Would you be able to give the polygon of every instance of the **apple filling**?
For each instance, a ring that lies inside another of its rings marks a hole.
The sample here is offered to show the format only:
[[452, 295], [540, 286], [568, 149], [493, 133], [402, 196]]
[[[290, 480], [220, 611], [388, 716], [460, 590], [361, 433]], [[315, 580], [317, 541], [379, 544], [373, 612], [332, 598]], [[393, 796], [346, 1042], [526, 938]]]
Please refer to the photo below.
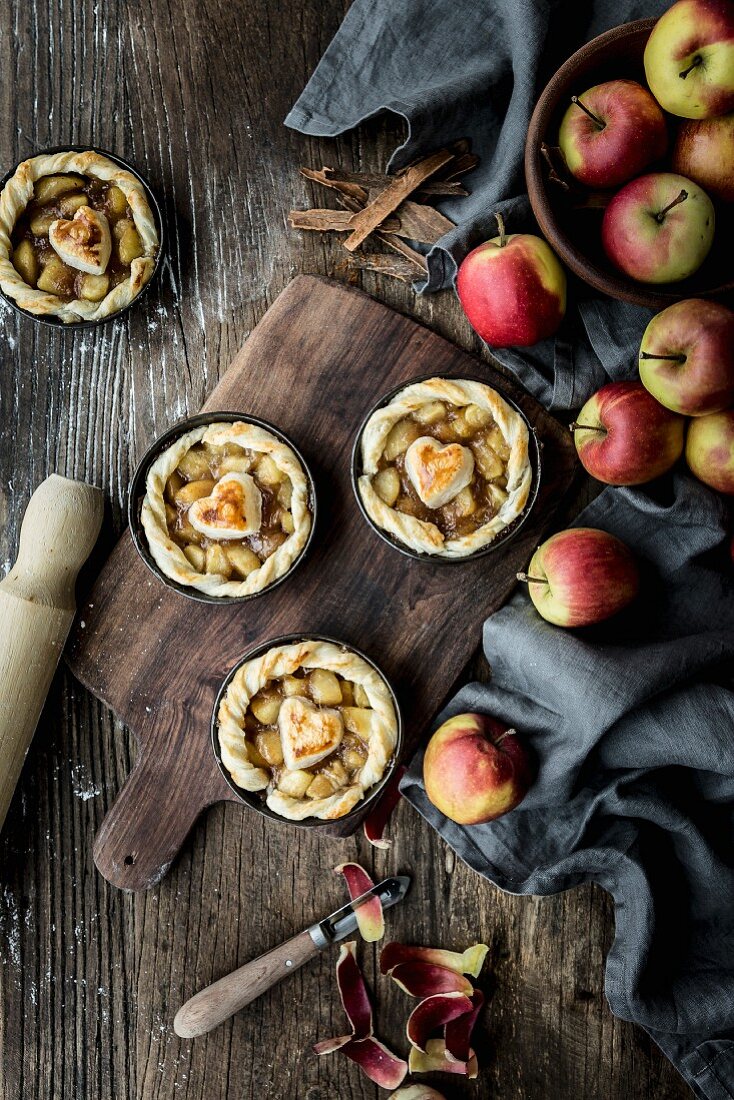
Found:
[[[389, 433], [372, 482], [375, 491], [386, 504], [400, 512], [434, 524], [445, 538], [467, 535], [476, 531], [494, 518], [507, 497], [507, 463], [511, 450], [488, 410], [472, 404], [462, 408], [436, 401], [399, 420]], [[458, 446], [448, 464], [448, 474], [438, 466], [441, 449], [431, 454], [426, 447], [421, 457], [413, 460], [415, 443], [428, 438], [446, 446], [443, 454]], [[444, 483], [452, 479], [458, 487], [455, 491], [441, 492]], [[435, 505], [430, 503], [432, 487], [437, 489]], [[468, 454], [473, 462], [465, 461]]]
[[255, 766], [268, 771], [273, 787], [292, 798], [320, 800], [355, 784], [367, 758], [372, 718], [372, 713], [364, 689], [329, 670], [315, 669], [307, 673], [302, 670], [272, 681], [251, 699], [245, 718], [245, 737], [249, 758]]
[[366, 513], [373, 522], [408, 547], [418, 552], [453, 557], [468, 556], [491, 542], [522, 513], [527, 503], [533, 477], [528, 451], [529, 433], [523, 417], [489, 386], [474, 380], [433, 378], [408, 385], [368, 418], [361, 433], [362, 473], [356, 486]]
[[307, 640], [272, 648], [259, 657], [246, 660], [235, 672], [220, 703], [217, 718], [222, 763], [236, 784], [244, 790], [259, 794], [271, 810], [293, 821], [315, 816], [328, 821], [345, 816], [382, 777], [394, 752], [397, 740], [397, 718], [390, 689], [376, 669], [357, 653], [335, 643], [321, 640]]
[[[75, 300], [99, 302], [116, 286], [130, 278], [132, 261], [144, 255], [144, 248], [125, 195], [116, 184], [74, 173], [63, 173], [40, 178], [34, 185], [33, 198], [15, 224], [11, 237], [13, 267], [28, 286], [54, 295], [66, 303]], [[83, 231], [85, 213], [91, 222], [85, 238]], [[95, 231], [104, 244], [100, 257]], [[89, 258], [96, 253], [96, 262]]]
[[280, 547], [294, 530], [293, 516], [289, 508], [292, 496], [292, 483], [268, 455], [258, 454], [234, 443], [214, 444], [198, 443], [185, 453], [166, 481], [164, 494], [167, 529], [173, 541], [180, 546], [193, 569], [198, 572], [214, 574], [226, 578], [246, 578]]

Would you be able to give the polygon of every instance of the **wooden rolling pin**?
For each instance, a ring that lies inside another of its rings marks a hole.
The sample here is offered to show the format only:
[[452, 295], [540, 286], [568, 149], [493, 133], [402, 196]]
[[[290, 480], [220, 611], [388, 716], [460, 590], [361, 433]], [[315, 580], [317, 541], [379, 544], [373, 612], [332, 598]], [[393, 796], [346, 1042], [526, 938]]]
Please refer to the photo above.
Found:
[[14, 567], [0, 583], [0, 830], [2, 826], [75, 613], [74, 588], [78, 572], [95, 544], [101, 526], [103, 511], [103, 495], [98, 488], [53, 474], [32, 494], [21, 526], [18, 555]]

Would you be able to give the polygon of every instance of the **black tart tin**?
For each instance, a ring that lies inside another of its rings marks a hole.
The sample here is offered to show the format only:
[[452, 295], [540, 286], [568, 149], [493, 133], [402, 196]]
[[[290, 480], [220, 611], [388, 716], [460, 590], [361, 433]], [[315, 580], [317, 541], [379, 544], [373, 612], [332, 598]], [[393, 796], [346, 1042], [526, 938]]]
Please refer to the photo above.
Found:
[[96, 320], [87, 320], [72, 322], [65, 322], [56, 316], [39, 316], [19, 306], [15, 300], [0, 289], [0, 296], [15, 312], [40, 324], [67, 330], [94, 328], [123, 316], [141, 300], [148, 291], [158, 275], [164, 250], [164, 229], [160, 206], [146, 179], [131, 165], [117, 155], [95, 146], [64, 145], [38, 150], [20, 161], [0, 180], [0, 192], [22, 162], [35, 157], [69, 151], [74, 152], [96, 152], [116, 163], [136, 177], [143, 187], [155, 220], [159, 239], [159, 247], [151, 277], [137, 295], [126, 306], [107, 316]]
[[[361, 448], [362, 436], [366, 425], [374, 413], [388, 404], [408, 386], [442, 376], [429, 374], [407, 380], [384, 395], [376, 402], [365, 416], [356, 435], [351, 458], [351, 478], [354, 495], [362, 516], [374, 532], [388, 545], [402, 554], [415, 560], [436, 565], [458, 566], [471, 563], [500, 549], [513, 539], [530, 515], [538, 496], [541, 479], [541, 447], [536, 431], [519, 405], [498, 386], [491, 386], [524, 421], [529, 431], [529, 445], [528, 450], [532, 471], [531, 489], [524, 510], [515, 520], [501, 531], [492, 542], [474, 553], [465, 557], [451, 558], [414, 551], [377, 525], [368, 514], [361, 497], [358, 482], [362, 473]], [[471, 375], [446, 376], [447, 381], [468, 380], [490, 386], [486, 379]]]
[[[227, 606], [248, 601], [265, 595], [287, 579], [304, 559], [310, 547], [314, 534], [317, 518], [316, 492], [313, 476], [303, 456], [291, 439], [269, 422], [247, 414], [228, 411], [202, 413], [177, 422], [158, 437], [146, 451], [136, 468], [131, 483], [128, 501], [128, 520], [134, 544], [141, 558], [154, 575], [168, 587], [190, 599], [219, 606]], [[307, 478], [309, 489], [309, 509], [312, 518], [311, 529], [304, 548], [286, 572], [261, 591], [237, 597], [215, 597], [178, 583], [165, 575], [155, 561], [149, 549], [146, 535], [141, 520], [141, 507], [145, 494], [148, 469], [156, 458], [180, 436], [198, 427], [219, 422], [246, 422], [267, 430], [288, 446], [297, 457]]]
[[[394, 690], [386, 676], [374, 662], [360, 650], [337, 639], [324, 635], [299, 633], [273, 638], [250, 649], [238, 660], [225, 679], [216, 697], [211, 720], [211, 739], [213, 751], [221, 772], [227, 784], [240, 801], [268, 819], [283, 824], [307, 829], [326, 828], [333, 830], [359, 816], [363, 816], [367, 807], [378, 799], [393, 774], [402, 750], [403, 733], [401, 712]], [[218, 735], [218, 711], [229, 685], [239, 668], [248, 661], [259, 657], [271, 649], [306, 641], [328, 642], [359, 656], [375, 670], [387, 686], [392, 700], [397, 722], [397, 735], [395, 747], [382, 777], [350, 811], [342, 817], [331, 820], [323, 820], [316, 818], [293, 821], [283, 817], [268, 808], [263, 797], [257, 792], [248, 792], [237, 786], [222, 761]]]

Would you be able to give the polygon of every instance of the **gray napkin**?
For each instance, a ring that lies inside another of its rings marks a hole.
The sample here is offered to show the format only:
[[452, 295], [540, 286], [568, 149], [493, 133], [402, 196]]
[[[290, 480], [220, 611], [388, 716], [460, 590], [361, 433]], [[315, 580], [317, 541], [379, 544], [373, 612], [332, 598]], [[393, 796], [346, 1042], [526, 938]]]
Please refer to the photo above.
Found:
[[[457, 137], [468, 137], [481, 160], [478, 168], [465, 179], [472, 196], [443, 202], [441, 209], [458, 224], [429, 254], [428, 290], [451, 285], [459, 262], [469, 249], [497, 233], [494, 212], [503, 212], [509, 231], [537, 231], [527, 201], [522, 167], [525, 136], [536, 97], [558, 65], [586, 40], [621, 22], [656, 15], [670, 5], [667, 0], [356, 0], [305, 89], [285, 121], [291, 127], [312, 135], [335, 136], [385, 109], [404, 117], [409, 125], [408, 141], [395, 152], [390, 167], [397, 168]], [[495, 353], [546, 406], [555, 409], [576, 408], [606, 381], [634, 376], [640, 337], [650, 313], [642, 308], [592, 297], [576, 280], [571, 280], [568, 317], [557, 337], [528, 349], [504, 349]]]
[[578, 518], [577, 525], [599, 527], [623, 538], [643, 564], [643, 592], [637, 605], [606, 625], [570, 632], [549, 625], [537, 615], [524, 590], [484, 623], [484, 649], [493, 671], [490, 685], [467, 685], [435, 723], [463, 711], [488, 711], [524, 733], [538, 758], [538, 778], [521, 806], [488, 826], [460, 827], [445, 819], [428, 801], [422, 783], [422, 752], [415, 758], [402, 786], [405, 795], [470, 866], [512, 894], [552, 894], [587, 881], [597, 881], [613, 895], [616, 905], [616, 937], [607, 959], [605, 991], [614, 1014], [644, 1026], [700, 1096], [713, 1100], [734, 1098], [734, 579], [726, 533], [726, 507], [719, 497], [683, 474], [642, 489], [607, 489]]

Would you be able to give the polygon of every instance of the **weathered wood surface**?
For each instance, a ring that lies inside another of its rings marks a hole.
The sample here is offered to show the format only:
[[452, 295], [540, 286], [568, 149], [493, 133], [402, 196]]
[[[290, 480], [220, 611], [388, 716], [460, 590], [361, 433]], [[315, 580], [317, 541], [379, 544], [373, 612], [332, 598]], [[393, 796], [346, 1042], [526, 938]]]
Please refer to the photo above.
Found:
[[[254, 330], [207, 401], [203, 411], [241, 410], [269, 420], [290, 437], [310, 465], [316, 485], [317, 517], [312, 546], [292, 578], [257, 600], [214, 607], [189, 600], [152, 577], [126, 530], [89, 594], [83, 597], [67, 658], [76, 676], [130, 726], [139, 747], [134, 771], [95, 840], [94, 860], [101, 873], [118, 888], [139, 889], [158, 883], [200, 812], [214, 802], [234, 798], [211, 751], [210, 719], [221, 682], [246, 650], [271, 638], [304, 631], [340, 639], [375, 659], [397, 693], [403, 719], [403, 760], [413, 751], [470, 660], [485, 617], [504, 603], [574, 480], [578, 465], [570, 433], [518, 386], [447, 341], [357, 289], [310, 275], [293, 280]], [[519, 404], [531, 423], [543, 455], [540, 489], [531, 510], [515, 537], [488, 556], [455, 567], [414, 561], [386, 545], [364, 521], [354, 497], [351, 475], [352, 450], [359, 427], [376, 398], [415, 377], [431, 373], [474, 376], [479, 371]], [[349, 835], [359, 824], [359, 814], [324, 827], [335, 835]]]
[[[255, 1100], [362, 1100], [378, 1093], [340, 1056], [318, 1060], [309, 1051], [313, 1039], [339, 1033], [344, 1023], [332, 981], [333, 959], [323, 958], [206, 1039], [179, 1043], [170, 1027], [176, 1009], [195, 989], [298, 930], [315, 917], [314, 898], [328, 908], [343, 896], [331, 866], [355, 855], [378, 874], [396, 867], [416, 875], [412, 900], [388, 915], [390, 936], [460, 946], [481, 935], [491, 946], [492, 998], [480, 1047], [484, 1071], [475, 1085], [446, 1084], [447, 1096], [595, 1100], [675, 1100], [689, 1092], [643, 1033], [612, 1018], [602, 996], [602, 965], [614, 927], [610, 902], [600, 890], [583, 889], [549, 901], [506, 897], [464, 868], [405, 804], [392, 826], [396, 841], [390, 855], [374, 854], [361, 839], [326, 841], [253, 819], [237, 806], [218, 806], [198, 825], [168, 878], [145, 895], [129, 896], [107, 886], [92, 866], [91, 839], [131, 766], [130, 735], [65, 672], [54, 684], [0, 843], [1, 1100]], [[3, 311], [0, 338], [0, 555], [6, 569], [16, 552], [19, 519], [34, 487], [50, 469], [103, 484], [112, 505], [106, 527], [108, 547], [122, 528], [125, 496], [132, 465], [150, 438], [177, 417], [198, 408], [267, 306], [298, 271], [343, 275], [339, 243], [287, 229], [286, 210], [323, 201], [296, 172], [300, 163], [380, 168], [400, 134], [382, 120], [336, 142], [307, 140], [282, 128], [281, 121], [343, 16], [347, 0], [177, 0], [8, 1], [0, 7], [4, 108], [0, 115], [0, 158], [4, 168], [44, 145], [83, 141], [116, 150], [147, 174], [164, 204], [171, 248], [160, 286], [121, 325], [75, 334], [48, 330]], [[363, 288], [466, 347], [477, 346], [450, 293], [416, 301], [407, 287], [364, 275]], [[375, 985], [380, 1034], [399, 1045], [408, 1008], [405, 995], [381, 981]], [[372, 979], [376, 952], [364, 947], [361, 956]]]

